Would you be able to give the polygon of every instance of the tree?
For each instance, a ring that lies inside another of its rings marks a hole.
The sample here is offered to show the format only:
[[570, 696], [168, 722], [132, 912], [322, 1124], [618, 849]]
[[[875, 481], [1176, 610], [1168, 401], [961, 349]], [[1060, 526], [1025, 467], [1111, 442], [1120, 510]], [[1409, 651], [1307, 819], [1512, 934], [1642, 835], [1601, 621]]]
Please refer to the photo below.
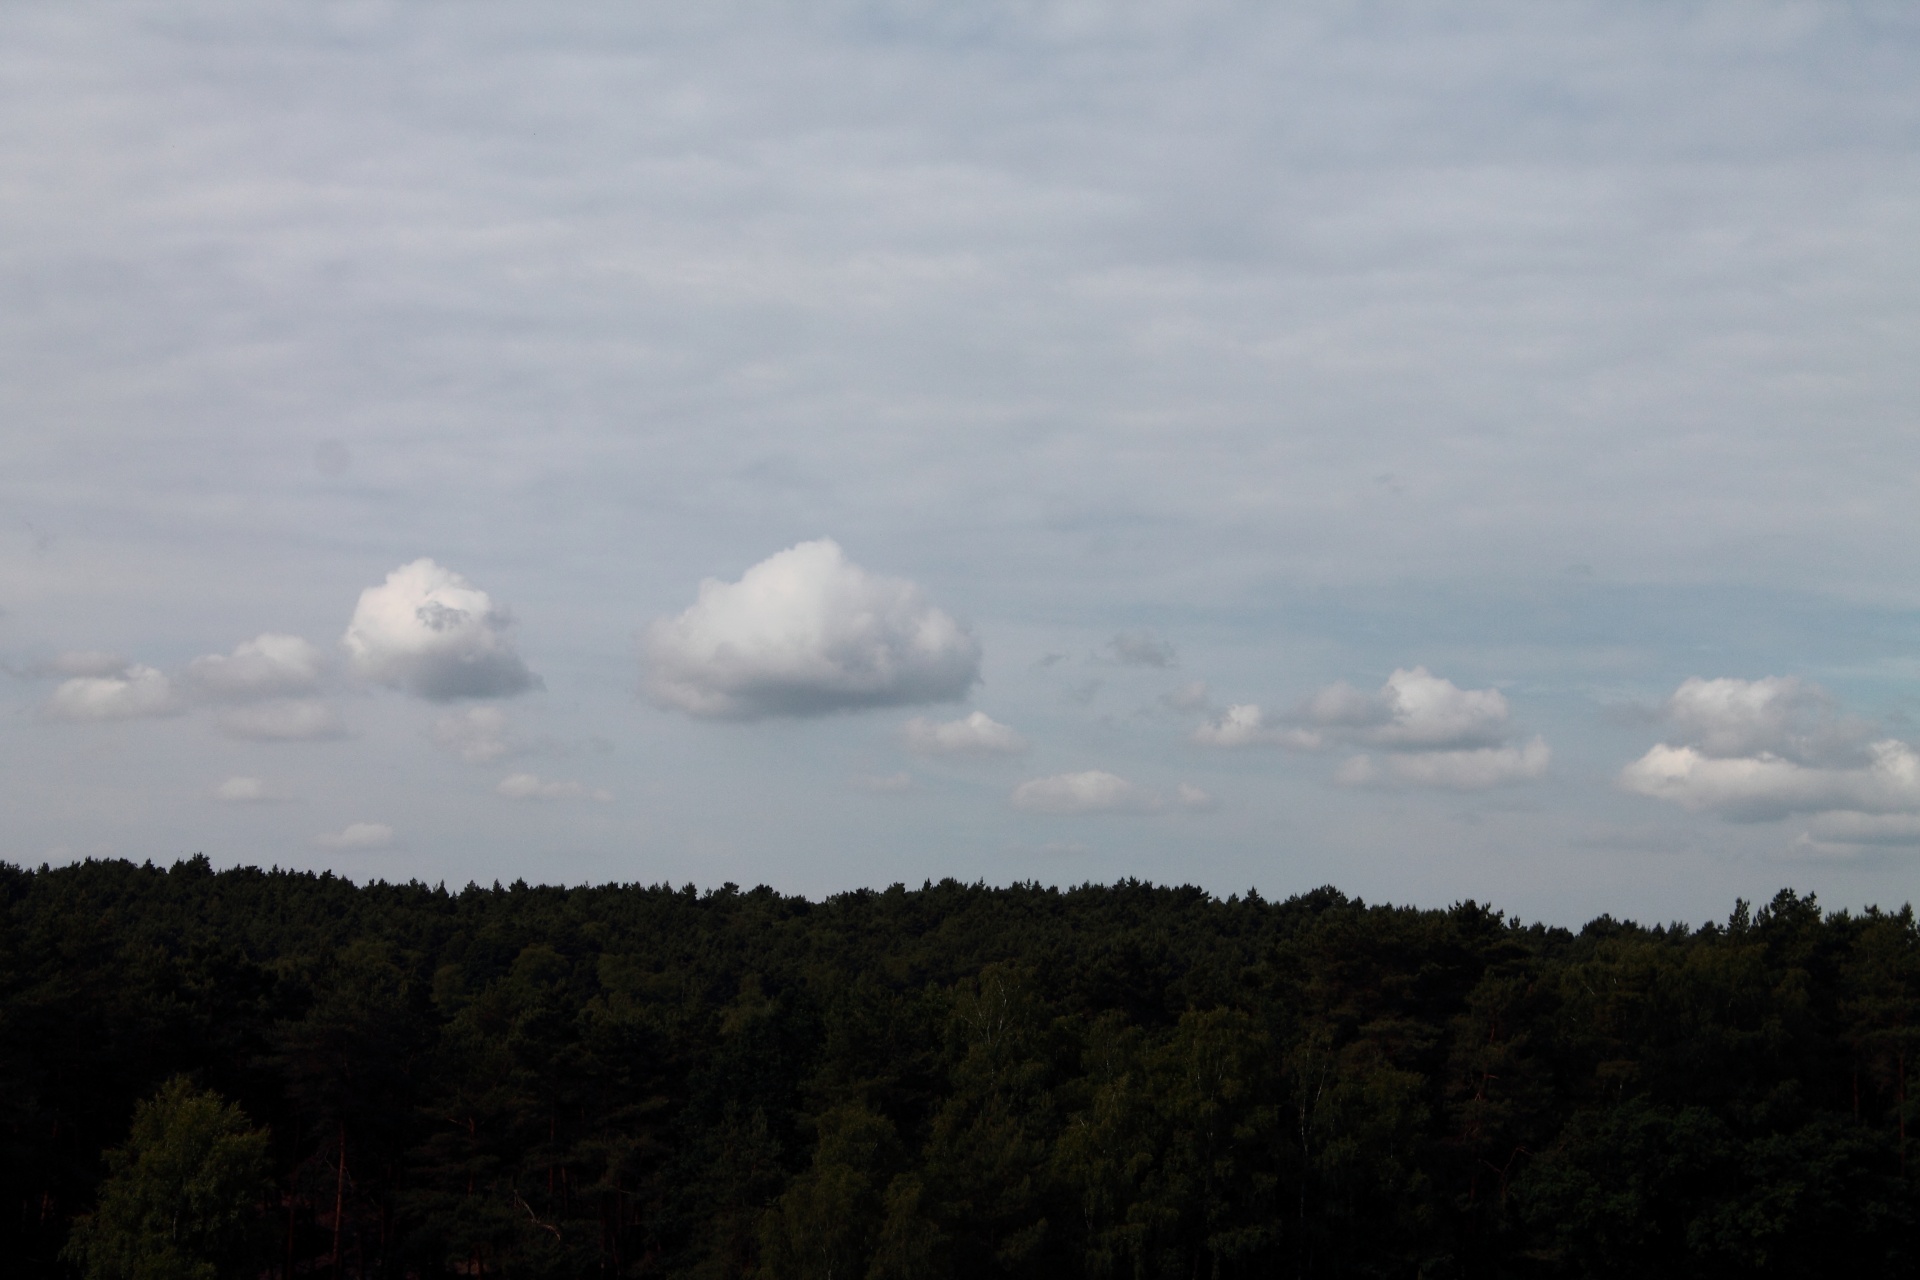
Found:
[[176, 1076], [136, 1108], [129, 1142], [104, 1154], [109, 1174], [102, 1187], [96, 1211], [77, 1220], [64, 1256], [89, 1280], [212, 1280], [238, 1273], [261, 1224], [260, 1206], [267, 1187], [269, 1134], [251, 1126], [240, 1108], [211, 1091], [199, 1091], [186, 1076]]

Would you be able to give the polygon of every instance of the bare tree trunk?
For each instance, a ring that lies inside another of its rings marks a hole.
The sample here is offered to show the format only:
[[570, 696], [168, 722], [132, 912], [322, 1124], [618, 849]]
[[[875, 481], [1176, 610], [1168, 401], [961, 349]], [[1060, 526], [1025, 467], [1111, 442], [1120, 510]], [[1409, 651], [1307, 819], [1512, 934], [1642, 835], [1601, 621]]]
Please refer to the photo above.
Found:
[[338, 1280], [342, 1274], [341, 1246], [344, 1202], [344, 1187], [346, 1175], [346, 1140], [343, 1119], [338, 1124], [338, 1155], [331, 1263], [332, 1275]]

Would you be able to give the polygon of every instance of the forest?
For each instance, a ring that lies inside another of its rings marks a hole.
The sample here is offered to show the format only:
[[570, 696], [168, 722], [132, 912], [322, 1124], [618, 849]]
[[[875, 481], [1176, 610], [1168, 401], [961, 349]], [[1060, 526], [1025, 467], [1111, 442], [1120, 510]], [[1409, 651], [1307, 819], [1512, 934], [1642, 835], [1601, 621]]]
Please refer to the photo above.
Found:
[[331, 874], [212, 866], [199, 856], [164, 867], [106, 860], [32, 869], [0, 864], [0, 1254], [20, 1277], [744, 1277], [869, 1280], [915, 1277], [1911, 1276], [1920, 1270], [1920, 1150], [1909, 1152], [1909, 1063], [1920, 1051], [1920, 939], [1911, 910], [1830, 911], [1792, 890], [1703, 926], [1594, 920], [1577, 931], [1524, 923], [1473, 901], [1438, 910], [1369, 904], [1327, 887], [1281, 901], [1128, 881], [1071, 888], [941, 882], [808, 900], [757, 887], [358, 884]]

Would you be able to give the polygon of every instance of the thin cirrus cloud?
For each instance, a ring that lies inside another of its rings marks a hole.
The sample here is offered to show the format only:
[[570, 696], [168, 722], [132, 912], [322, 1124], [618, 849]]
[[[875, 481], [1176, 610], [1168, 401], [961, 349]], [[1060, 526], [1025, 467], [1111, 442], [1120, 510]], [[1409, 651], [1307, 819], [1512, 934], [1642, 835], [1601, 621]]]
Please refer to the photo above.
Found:
[[[1151, 814], [1167, 808], [1170, 802], [1157, 791], [1104, 770], [1085, 770], [1033, 779], [1015, 786], [1009, 800], [1013, 808], [1022, 812], [1053, 815], [1110, 814]], [[1189, 783], [1180, 783], [1171, 804], [1182, 809], [1202, 810], [1214, 807], [1214, 797]]]
[[353, 822], [337, 832], [322, 833], [314, 837], [312, 843], [319, 848], [341, 851], [368, 850], [389, 847], [395, 843], [396, 833], [390, 825], [377, 822]]
[[1023, 753], [1030, 747], [1027, 739], [1008, 725], [995, 721], [983, 712], [975, 711], [965, 717], [940, 723], [924, 717], [913, 717], [902, 726], [901, 743], [908, 751], [921, 756], [976, 757], [1014, 755]]
[[437, 717], [432, 732], [435, 743], [471, 765], [489, 763], [511, 754], [515, 749], [508, 739], [507, 720], [504, 712], [493, 706], [476, 706], [449, 711]]
[[1815, 852], [1850, 853], [1864, 846], [1920, 844], [1920, 754], [1907, 742], [1879, 734], [1869, 722], [1839, 715], [1825, 691], [1792, 677], [1694, 679], [1686, 680], [1663, 704], [1660, 714], [1674, 732], [1623, 769], [1617, 781], [1624, 790], [1737, 822], [1772, 822], [1802, 814], [1809, 818], [1800, 845]]
[[608, 791], [590, 788], [577, 780], [544, 780], [532, 773], [517, 773], [502, 779], [496, 786], [497, 794], [510, 799], [551, 801], [576, 800], [611, 801], [612, 795]]
[[540, 683], [519, 655], [510, 637], [511, 615], [465, 577], [424, 557], [393, 570], [380, 585], [363, 590], [343, 640], [354, 673], [369, 682], [399, 689], [431, 701], [512, 696]]
[[1286, 716], [1270, 717], [1258, 704], [1236, 704], [1193, 732], [1193, 742], [1223, 748], [1278, 746], [1309, 752], [1339, 746], [1368, 748], [1373, 753], [1351, 756], [1334, 775], [1339, 785], [1366, 787], [1424, 787], [1457, 790], [1475, 790], [1533, 780], [1545, 774], [1552, 756], [1546, 742], [1537, 736], [1522, 745], [1510, 742], [1514, 733], [1507, 698], [1496, 689], [1466, 690], [1422, 667], [1395, 670], [1379, 690], [1366, 692], [1340, 681], [1317, 692]]
[[655, 621], [644, 636], [647, 692], [657, 704], [698, 718], [741, 721], [775, 717], [807, 717], [852, 710], [957, 701], [978, 681], [981, 647], [968, 629], [928, 600], [917, 583], [870, 573], [849, 560], [836, 542], [824, 539], [797, 544], [749, 568], [738, 582], [703, 581], [694, 604], [675, 617]]
[[284, 698], [269, 700], [223, 709], [214, 720], [221, 733], [236, 739], [261, 742], [303, 742], [332, 740], [346, 737], [347, 729], [339, 710], [327, 702], [317, 699]]

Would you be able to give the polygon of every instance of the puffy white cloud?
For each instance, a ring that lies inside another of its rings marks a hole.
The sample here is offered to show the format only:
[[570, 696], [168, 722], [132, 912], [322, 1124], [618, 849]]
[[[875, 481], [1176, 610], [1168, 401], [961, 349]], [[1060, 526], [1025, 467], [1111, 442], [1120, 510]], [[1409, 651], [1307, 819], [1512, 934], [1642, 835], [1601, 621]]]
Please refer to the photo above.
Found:
[[993, 720], [982, 712], [976, 711], [963, 718], [946, 722], [935, 722], [923, 717], [912, 717], [902, 728], [902, 744], [911, 752], [929, 756], [952, 755], [972, 755], [977, 756], [1018, 754], [1028, 750], [1028, 741], [1011, 727]]
[[330, 704], [316, 699], [274, 699], [221, 710], [216, 719], [217, 728], [226, 736], [246, 740], [272, 742], [317, 741], [336, 739], [346, 736], [346, 727], [338, 710]]
[[285, 798], [271, 789], [260, 778], [247, 776], [233, 776], [220, 783], [212, 792], [213, 798], [223, 803], [244, 804], [275, 803]]
[[502, 779], [496, 787], [497, 794], [512, 799], [549, 800], [592, 800], [602, 802], [610, 801], [613, 797], [608, 791], [589, 788], [578, 780], [546, 781], [531, 773], [518, 773]]
[[1287, 715], [1276, 719], [1255, 704], [1234, 704], [1190, 735], [1197, 744], [1227, 748], [1278, 746], [1299, 750], [1317, 750], [1338, 745], [1367, 747], [1377, 754], [1353, 755], [1336, 772], [1335, 781], [1343, 786], [1439, 788], [1473, 790], [1533, 780], [1546, 773], [1551, 750], [1539, 736], [1522, 746], [1508, 742], [1513, 730], [1508, 703], [1498, 689], [1465, 690], [1421, 667], [1395, 670], [1379, 690], [1367, 693], [1340, 681], [1319, 691]]
[[468, 763], [477, 764], [488, 763], [508, 755], [513, 749], [507, 739], [507, 721], [504, 712], [494, 706], [479, 706], [450, 711], [439, 716], [433, 726], [433, 736], [436, 743]]
[[1523, 746], [1486, 747], [1461, 750], [1389, 753], [1376, 758], [1365, 754], [1352, 757], [1336, 772], [1335, 781], [1344, 786], [1414, 786], [1462, 790], [1479, 790], [1536, 779], [1544, 774], [1550, 762], [1550, 751], [1544, 740], [1538, 736]]
[[1012, 807], [1026, 812], [1056, 814], [1079, 814], [1103, 812], [1136, 813], [1150, 812], [1163, 806], [1159, 797], [1149, 789], [1102, 770], [1089, 770], [1034, 779], [1014, 787], [1011, 797]]
[[1727, 758], [1711, 756], [1692, 746], [1657, 745], [1623, 770], [1619, 782], [1628, 791], [1677, 803], [1690, 810], [1715, 812], [1735, 821], [1766, 821], [1800, 813], [1849, 812], [1863, 814], [1920, 813], [1920, 758], [1906, 742], [1888, 739], [1871, 744], [1867, 765], [1851, 768], [1812, 767], [1771, 753]]
[[704, 718], [745, 720], [773, 716], [807, 716], [853, 709], [949, 701], [963, 697], [979, 677], [980, 645], [967, 629], [929, 601], [914, 582], [870, 574], [847, 560], [837, 543], [826, 539], [798, 544], [750, 568], [736, 584], [710, 579], [701, 584], [696, 603], [676, 617], [655, 621], [645, 636], [649, 693], [659, 705]]
[[190, 662], [181, 676], [181, 683], [190, 694], [208, 700], [238, 702], [303, 695], [316, 691], [325, 672], [326, 660], [320, 649], [299, 636], [276, 633], [264, 633], [237, 646], [230, 655], [205, 655]]
[[425, 557], [393, 570], [380, 585], [363, 590], [343, 640], [354, 671], [363, 678], [436, 701], [505, 696], [531, 689], [538, 682], [515, 650], [509, 636], [510, 614], [463, 576]]
[[1658, 743], [1622, 770], [1617, 782], [1625, 790], [1738, 822], [1774, 821], [1801, 814], [1810, 816], [1800, 846], [1822, 854], [1844, 854], [1864, 846], [1920, 844], [1920, 756], [1910, 744], [1890, 737], [1877, 737], [1866, 722], [1837, 716], [1823, 690], [1791, 677], [1696, 679], [1684, 681], [1662, 708], [1683, 741]]
[[1177, 666], [1177, 654], [1171, 642], [1159, 639], [1148, 632], [1126, 632], [1115, 635], [1109, 642], [1108, 647], [1115, 660], [1124, 665], [1146, 666], [1165, 669]]
[[395, 830], [387, 824], [372, 822], [354, 822], [338, 832], [318, 834], [314, 837], [312, 843], [318, 847], [337, 850], [361, 850], [388, 847], [395, 842]]
[[117, 674], [100, 676], [79, 676], [66, 680], [57, 686], [46, 707], [47, 713], [55, 718], [77, 721], [115, 720], [164, 716], [179, 713], [182, 705], [172, 682], [166, 675], [151, 667], [136, 664], [126, 667]]

